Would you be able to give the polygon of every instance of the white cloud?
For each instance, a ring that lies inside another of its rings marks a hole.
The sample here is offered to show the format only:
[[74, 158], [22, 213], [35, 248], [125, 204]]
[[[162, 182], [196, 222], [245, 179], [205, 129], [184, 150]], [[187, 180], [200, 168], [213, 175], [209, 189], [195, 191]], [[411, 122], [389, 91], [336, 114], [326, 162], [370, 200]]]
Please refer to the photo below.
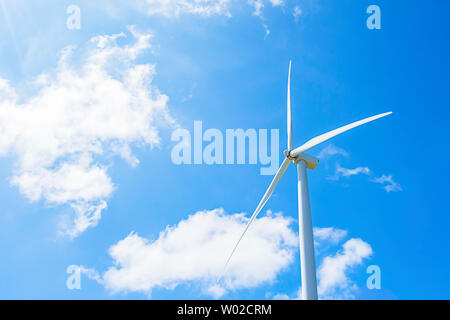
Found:
[[256, 220], [237, 250], [220, 282], [216, 282], [223, 269], [226, 259], [248, 220], [243, 214], [226, 215], [222, 209], [197, 212], [174, 226], [168, 227], [153, 241], [133, 233], [109, 248], [109, 252], [115, 264], [103, 274], [103, 285], [113, 292], [139, 291], [148, 294], [155, 288], [173, 289], [181, 283], [195, 283], [200, 285], [203, 292], [211, 295], [216, 298], [221, 297], [226, 291], [254, 287], [275, 280], [277, 275], [294, 261], [298, 238], [290, 227], [292, 220], [278, 214], [265, 216]]
[[62, 204], [72, 202], [88, 202], [106, 198], [113, 192], [113, 186], [110, 178], [107, 174], [105, 168], [95, 165], [91, 165], [91, 161], [83, 163], [82, 160], [77, 159], [74, 163], [65, 162], [59, 167], [50, 170], [40, 167], [33, 170], [24, 171], [19, 175], [12, 177], [12, 184], [18, 186], [23, 194], [32, 201], [36, 201], [44, 197], [48, 202], [56, 204]]
[[90, 202], [85, 202], [71, 203], [70, 205], [74, 211], [74, 216], [71, 220], [68, 216], [63, 216], [60, 223], [60, 232], [62, 235], [66, 235], [70, 237], [70, 238], [74, 238], [80, 234], [88, 228], [96, 226], [101, 218], [101, 212], [107, 208], [107, 204], [105, 200], [101, 200], [96, 203]]
[[314, 235], [315, 245], [319, 245], [325, 242], [328, 243], [335, 244], [339, 243], [342, 239], [346, 237], [348, 232], [344, 230], [337, 228], [332, 227], [322, 228], [316, 227], [313, 229]]
[[326, 147], [321, 150], [318, 156], [318, 158], [322, 160], [330, 157], [336, 155], [341, 155], [345, 157], [348, 157], [348, 153], [343, 149], [336, 146], [332, 144], [328, 144]]
[[11, 181], [12, 185], [17, 186], [22, 194], [32, 201], [44, 200], [51, 205], [69, 204], [74, 210], [75, 219], [71, 222], [64, 221], [65, 232], [72, 237], [97, 224], [103, 210], [107, 207], [106, 202], [115, 188], [107, 172], [107, 167], [100, 162], [102, 155], [116, 154], [135, 167], [139, 162], [132, 154], [131, 149], [134, 144], [156, 146], [161, 142], [158, 133], [159, 126], [173, 123], [167, 108], [168, 97], [160, 93], [151, 83], [155, 66], [150, 64], [136, 64], [135, 60], [138, 55], [150, 47], [151, 34], [139, 34], [132, 26], [129, 30], [134, 40], [133, 44], [117, 45], [117, 39], [127, 37], [124, 33], [108, 36], [99, 36], [92, 38], [91, 43], [81, 54], [80, 63], [69, 63], [79, 57], [74, 57], [75, 47], [68, 47], [63, 50], [56, 70], [39, 75], [32, 85], [37, 89], [31, 96], [20, 96], [7, 80], [0, 78], [0, 155], [14, 155], [16, 159], [14, 172]]
[[[340, 177], [349, 177], [361, 174], [368, 175], [368, 176], [372, 174], [371, 170], [367, 167], [359, 167], [352, 169], [341, 167], [338, 162], [336, 165], [336, 171], [334, 176], [327, 178], [333, 180], [339, 180]], [[383, 175], [382, 176], [369, 180], [375, 183], [382, 184], [386, 192], [399, 192], [403, 190], [400, 184], [393, 180], [392, 175]], [[331, 148], [326, 148], [321, 151], [318, 158], [322, 157], [323, 158], [331, 155], [338, 154], [346, 155], [345, 151], [342, 152], [332, 146]]]
[[348, 273], [356, 266], [361, 264], [364, 259], [370, 257], [373, 252], [371, 246], [366, 242], [357, 238], [353, 238], [344, 243], [343, 249], [334, 255], [331, 255], [324, 258], [317, 271], [318, 279], [318, 294], [323, 299], [347, 299], [354, 298], [353, 293], [356, 287], [352, 280], [348, 278]]
[[[352, 238], [345, 242], [340, 250], [332, 252], [337, 244], [339, 244], [348, 234], [347, 230], [344, 230], [333, 227], [320, 228], [316, 227], [314, 230], [314, 240], [316, 246], [327, 247], [328, 249], [326, 254], [317, 255], [316, 251], [318, 270], [317, 268], [318, 291], [319, 299], [354, 299], [357, 286], [349, 276], [355, 267], [362, 264], [363, 260], [371, 256], [373, 252], [371, 246], [366, 242], [358, 238]], [[293, 299], [301, 299], [302, 295], [300, 286], [298, 291], [289, 295], [283, 293], [279, 293], [273, 296], [272, 299], [280, 300]]]
[[226, 289], [217, 284], [214, 284], [207, 288], [205, 291], [208, 295], [211, 295], [214, 299], [218, 299], [222, 297], [226, 292]]
[[[253, 14], [261, 19], [263, 27], [265, 31], [265, 37], [269, 36], [270, 32], [270, 30], [266, 22], [262, 11], [264, 7], [264, 1], [262, 0], [248, 0], [249, 5], [250, 5], [254, 8]], [[284, 1], [282, 0], [269, 0], [273, 7], [274, 7], [283, 5]]]
[[138, 0], [138, 2], [148, 15], [162, 15], [166, 17], [176, 17], [182, 14], [194, 14], [202, 16], [222, 15], [227, 16], [231, 16], [229, 11], [232, 0]]
[[252, 7], [253, 5], [254, 10], [253, 15], [261, 17], [262, 15], [262, 10], [264, 6], [263, 1], [264, 0], [248, 0], [248, 2]]
[[90, 279], [98, 282], [101, 283], [102, 281], [100, 274], [94, 269], [83, 267], [85, 266], [79, 266], [80, 272], [85, 275]]
[[371, 171], [368, 167], [359, 167], [352, 169], [350, 169], [342, 167], [338, 164], [337, 163], [336, 168], [335, 176], [330, 178], [330, 179], [334, 180], [338, 180], [341, 177], [348, 177], [361, 174], [370, 175]]
[[[234, 0], [135, 0], [139, 7], [149, 15], [161, 15], [170, 18], [179, 16], [182, 14], [187, 14], [203, 16], [205, 17], [221, 15], [231, 17], [230, 11], [233, 5], [241, 2]], [[254, 8], [253, 14], [257, 16], [261, 16], [265, 0], [247, 0], [248, 4]], [[268, 0], [273, 7], [277, 7], [284, 4], [284, 0]]]
[[272, 299], [275, 300], [290, 300], [291, 298], [286, 294], [282, 294], [278, 293], [280, 294], [275, 294]]
[[284, 0], [270, 0], [270, 2], [272, 5], [273, 6], [280, 6], [284, 4]]
[[[246, 224], [248, 220], [243, 214], [226, 215], [222, 209], [199, 211], [176, 225], [167, 227], [155, 240], [150, 240], [133, 233], [109, 248], [109, 253], [113, 259], [113, 265], [101, 276], [90, 268], [91, 277], [113, 293], [122, 292], [140, 292], [150, 295], [154, 288], [172, 290], [182, 284], [195, 284], [203, 293], [218, 299], [231, 290], [250, 288], [273, 282], [279, 274], [290, 266], [297, 255], [298, 245], [298, 236], [290, 227], [292, 219], [268, 212], [267, 216], [257, 219], [240, 245], [221, 281], [217, 282], [218, 277], [222, 272], [226, 258]], [[356, 287], [349, 275], [353, 268], [372, 255], [372, 247], [361, 239], [353, 238], [344, 243], [341, 250], [326, 256], [320, 261], [317, 273], [319, 295], [320, 299], [352, 299]], [[347, 231], [332, 227], [327, 228], [315, 228], [315, 240], [335, 245], [347, 235]], [[301, 287], [292, 296], [282, 293], [267, 296], [276, 299], [301, 299]]]
[[[231, 0], [134, 0], [140, 10], [151, 16], [158, 15], [168, 18], [175, 18], [184, 14], [202, 16], [202, 17], [221, 16], [225, 16], [231, 19], [231, 11], [232, 7], [238, 4], [241, 5], [243, 1]], [[247, 4], [253, 8], [253, 15], [260, 18], [265, 32], [266, 37], [270, 34], [270, 30], [266, 22], [262, 11], [267, 1], [274, 7], [278, 7], [284, 5], [284, 0], [247, 0]]]
[[298, 5], [294, 7], [293, 11], [293, 15], [296, 21], [298, 21], [299, 17], [302, 13], [302, 11], [300, 7], [300, 5], [299, 7]]
[[[248, 0], [248, 3], [254, 8], [254, 12], [253, 14], [257, 16], [261, 16], [262, 14], [262, 10], [264, 7], [264, 0]], [[284, 1], [282, 0], [269, 0], [269, 1], [273, 7], [275, 7], [280, 6], [284, 4]]]
[[[290, 295], [282, 293], [279, 293], [275, 294], [272, 298], [274, 300], [301, 300], [302, 298], [302, 287], [300, 286], [296, 292]], [[270, 298], [270, 294], [268, 297]]]
[[402, 191], [402, 188], [399, 183], [395, 182], [392, 177], [392, 175], [385, 175], [383, 174], [382, 176], [378, 178], [374, 178], [373, 180], [375, 183], [384, 184], [384, 186], [383, 188], [388, 192], [397, 192]]
[[[362, 167], [362, 166], [352, 169], [341, 167], [339, 163], [336, 163], [336, 171], [334, 175], [328, 178], [330, 180], [338, 180], [342, 177], [349, 177], [362, 174], [367, 175], [367, 176], [372, 175], [372, 171], [367, 167]], [[392, 175], [384, 175], [384, 174], [378, 178], [374, 178], [370, 181], [384, 185], [383, 189], [384, 188], [388, 192], [398, 192], [403, 190], [399, 183], [395, 182], [392, 177]], [[340, 155], [347, 158], [349, 156], [347, 152], [343, 149], [335, 146], [333, 144], [329, 144], [323, 149], [318, 153], [317, 157], [322, 160], [329, 158], [336, 155]]]

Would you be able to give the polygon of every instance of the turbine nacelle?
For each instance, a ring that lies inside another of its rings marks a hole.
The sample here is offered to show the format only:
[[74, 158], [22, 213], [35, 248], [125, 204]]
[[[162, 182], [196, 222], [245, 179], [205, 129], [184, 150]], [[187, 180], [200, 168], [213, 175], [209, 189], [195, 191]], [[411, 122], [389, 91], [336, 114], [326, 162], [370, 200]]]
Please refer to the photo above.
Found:
[[303, 153], [295, 157], [291, 157], [291, 151], [286, 150], [283, 152], [286, 158], [292, 161], [296, 164], [303, 160], [306, 164], [306, 167], [311, 170], [313, 170], [317, 167], [319, 163], [319, 159], [310, 155]]

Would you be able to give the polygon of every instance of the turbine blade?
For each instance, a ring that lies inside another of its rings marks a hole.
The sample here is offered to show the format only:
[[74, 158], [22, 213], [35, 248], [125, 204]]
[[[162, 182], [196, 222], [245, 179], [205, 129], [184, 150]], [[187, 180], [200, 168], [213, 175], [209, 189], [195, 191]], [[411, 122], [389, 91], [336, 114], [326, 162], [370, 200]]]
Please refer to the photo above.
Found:
[[291, 157], [296, 157], [301, 154], [323, 142], [324, 142], [340, 134], [359, 126], [386, 116], [391, 114], [392, 112], [385, 113], [370, 117], [347, 125], [321, 135], [310, 140], [303, 145], [293, 150], [290, 154]]
[[291, 103], [290, 87], [291, 75], [291, 62], [290, 60], [289, 67], [288, 83], [287, 96], [287, 133], [288, 143], [287, 147], [289, 151], [293, 149], [294, 148], [294, 144], [293, 131], [292, 124]]
[[292, 160], [286, 158], [278, 170], [269, 186], [267, 190], [257, 207], [246, 226], [238, 241], [237, 242], [228, 258], [221, 276], [217, 279], [220, 280], [228, 265], [228, 264], [245, 234], [253, 222], [272, 194], [276, 186], [282, 177]]

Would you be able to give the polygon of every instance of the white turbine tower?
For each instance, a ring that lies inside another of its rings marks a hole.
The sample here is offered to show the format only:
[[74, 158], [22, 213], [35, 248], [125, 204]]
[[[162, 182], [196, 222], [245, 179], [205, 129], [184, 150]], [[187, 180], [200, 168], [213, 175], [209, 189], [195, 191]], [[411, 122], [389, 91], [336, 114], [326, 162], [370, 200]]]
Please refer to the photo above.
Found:
[[317, 299], [317, 287], [315, 261], [313, 231], [306, 169], [315, 169], [320, 161], [316, 158], [306, 154], [305, 152], [321, 143], [349, 130], [393, 113], [391, 112], [384, 113], [374, 116], [352, 123], [316, 137], [308, 141], [300, 147], [294, 149], [294, 142], [292, 124], [290, 93], [291, 62], [289, 63], [289, 70], [287, 96], [287, 132], [288, 150], [284, 151], [285, 159], [275, 175], [267, 190], [250, 219], [243, 232], [232, 251], [225, 265], [225, 269], [243, 237], [255, 219], [270, 197], [281, 178], [292, 161], [297, 165], [298, 177], [298, 200], [299, 222], [299, 236], [301, 267], [302, 298], [308, 300], [313, 300]]

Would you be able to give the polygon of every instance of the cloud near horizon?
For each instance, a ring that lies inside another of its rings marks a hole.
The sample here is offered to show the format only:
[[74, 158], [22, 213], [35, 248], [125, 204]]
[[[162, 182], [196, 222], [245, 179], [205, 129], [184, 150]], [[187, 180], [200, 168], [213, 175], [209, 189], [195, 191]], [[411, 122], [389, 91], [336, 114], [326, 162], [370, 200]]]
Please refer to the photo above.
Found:
[[[347, 235], [349, 231], [331, 227], [322, 228], [316, 227], [314, 230], [314, 237], [316, 253], [318, 292], [319, 299], [333, 300], [338, 299], [355, 299], [358, 287], [350, 275], [355, 271], [356, 267], [362, 265], [362, 263], [373, 255], [372, 247], [366, 242], [359, 238], [351, 238], [343, 243], [341, 247], [336, 251], [336, 247]], [[282, 293], [275, 294], [272, 298], [277, 300], [298, 299], [302, 299], [301, 286], [293, 295]], [[327, 248], [326, 252], [320, 252], [323, 248]]]
[[135, 291], [151, 295], [152, 290], [159, 288], [171, 290], [184, 283], [196, 282], [201, 284], [202, 293], [218, 298], [228, 291], [254, 287], [275, 281], [278, 274], [292, 264], [298, 239], [295, 233], [290, 227], [293, 220], [280, 214], [269, 214], [256, 220], [240, 245], [223, 276], [221, 281], [217, 283], [218, 278], [222, 274], [226, 259], [249, 220], [242, 214], [225, 214], [223, 208], [196, 212], [176, 225], [167, 227], [156, 240], [152, 241], [132, 232], [124, 239], [111, 246], [108, 251], [114, 263], [102, 276], [102, 284], [113, 293]]
[[[244, 214], [226, 214], [223, 208], [196, 212], [173, 226], [169, 226], [154, 240], [150, 240], [133, 232], [109, 248], [109, 253], [113, 260], [113, 265], [102, 274], [93, 269], [84, 268], [86, 275], [99, 283], [112, 293], [140, 292], [150, 297], [154, 289], [172, 290], [183, 285], [196, 284], [195, 288], [199, 289], [199, 294], [219, 298], [231, 291], [253, 288], [266, 284], [274, 283], [279, 275], [290, 268], [297, 256], [298, 244], [298, 236], [292, 227], [294, 220], [279, 213], [273, 215], [269, 210], [266, 215], [256, 220], [240, 245], [223, 276], [220, 282], [216, 282], [223, 271], [227, 257], [248, 221]], [[351, 297], [355, 285], [348, 275], [353, 267], [359, 264], [369, 256], [370, 245], [360, 239], [353, 238], [344, 243], [342, 251], [331, 252], [322, 260], [318, 269], [318, 275], [321, 297], [333, 298], [338, 297], [335, 291], [337, 287], [346, 289], [346, 297]], [[314, 228], [315, 241], [321, 246], [338, 244], [347, 234], [346, 230], [330, 228]], [[282, 293], [275, 298], [285, 297]]]

